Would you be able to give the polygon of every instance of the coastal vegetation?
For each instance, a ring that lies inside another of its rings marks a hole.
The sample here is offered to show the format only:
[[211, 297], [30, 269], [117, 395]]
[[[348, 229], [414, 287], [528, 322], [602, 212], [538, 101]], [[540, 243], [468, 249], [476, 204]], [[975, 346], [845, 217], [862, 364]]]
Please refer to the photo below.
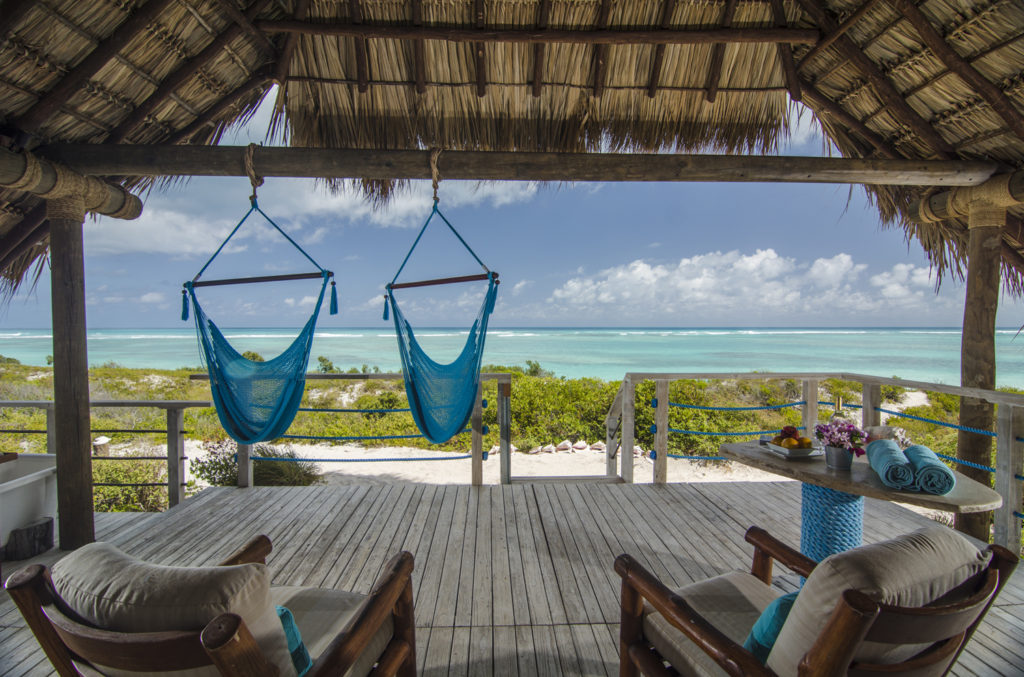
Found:
[[[782, 405], [801, 401], [801, 383], [795, 379], [771, 380], [675, 381], [670, 388], [670, 401], [709, 409], [671, 408], [670, 427], [688, 432], [669, 435], [669, 453], [714, 457], [724, 437], [699, 434], [705, 432], [760, 432], [801, 424], [800, 407], [737, 411], [726, 408]], [[593, 378], [564, 378], [553, 375], [534, 361], [522, 366], [485, 365], [484, 371], [512, 374], [511, 442], [522, 451], [565, 439], [592, 442], [605, 439], [604, 418], [621, 383]], [[90, 369], [90, 395], [93, 400], [210, 400], [209, 382], [188, 378], [198, 369], [159, 370], [133, 369], [107, 364]], [[327, 438], [406, 435], [418, 433], [410, 412], [364, 414], [299, 412], [289, 434]], [[408, 407], [402, 382], [372, 379], [365, 381], [308, 381], [302, 407], [321, 409], [398, 409]], [[0, 356], [0, 400], [52, 400], [52, 368], [28, 366]], [[39, 408], [2, 408], [0, 414], [0, 451], [45, 452], [46, 435], [18, 431], [45, 430], [45, 412]], [[97, 484], [151, 484], [165, 481], [162, 462], [128, 459], [93, 463]], [[92, 427], [96, 430], [152, 430], [166, 427], [162, 409], [139, 407], [116, 408], [93, 407]], [[166, 493], [160, 486], [115, 487], [101, 486], [96, 491], [97, 510], [156, 510], [166, 503]], [[212, 406], [185, 410], [186, 436], [206, 442], [211, 449], [226, 450], [232, 448]], [[946, 455], [955, 453], [957, 431], [895, 416], [888, 422], [905, 428], [912, 439]], [[654, 382], [637, 383], [636, 444], [642, 449], [652, 448]], [[107, 433], [114, 448], [130, 446], [136, 456], [163, 456], [163, 435], [144, 433]], [[906, 409], [908, 414], [950, 422], [958, 420], [958, 398], [931, 392], [927, 404]], [[821, 382], [819, 400], [857, 405], [860, 401], [860, 383], [831, 379]], [[498, 443], [495, 383], [485, 381], [483, 391], [489, 406], [484, 409], [485, 449]], [[471, 442], [465, 434], [436, 447], [419, 438], [402, 440], [402, 445], [465, 452]], [[196, 472], [210, 484], [233, 483], [234, 468], [209, 466]], [[282, 478], [281, 473], [299, 470], [296, 463], [263, 463], [279, 475], [266, 482], [310, 483], [311, 476]], [[321, 373], [380, 371], [371, 366], [336, 366], [326, 357], [316, 359]], [[903, 394], [898, 388], [886, 388], [882, 394], [888, 403], [899, 401]], [[393, 446], [394, 440], [365, 440], [364, 446]], [[826, 419], [833, 410], [821, 405], [819, 418]]]

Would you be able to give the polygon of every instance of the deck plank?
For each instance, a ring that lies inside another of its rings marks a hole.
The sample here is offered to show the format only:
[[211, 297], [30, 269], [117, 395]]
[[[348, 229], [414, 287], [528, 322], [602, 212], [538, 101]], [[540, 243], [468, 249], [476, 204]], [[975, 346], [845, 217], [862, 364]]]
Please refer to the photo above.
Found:
[[[154, 562], [201, 565], [218, 561], [255, 534], [267, 533], [275, 545], [268, 562], [275, 584], [305, 584], [367, 591], [389, 557], [403, 548], [415, 553], [414, 592], [417, 631], [416, 662], [423, 675], [615, 675], [618, 671], [618, 579], [610, 565], [617, 554], [627, 551], [669, 585], [681, 585], [724, 570], [749, 567], [751, 550], [742, 537], [747, 527], [756, 523], [788, 542], [799, 543], [800, 485], [795, 482], [713, 483], [664, 486], [550, 483], [484, 487], [387, 484], [207, 490], [163, 514], [125, 516], [97, 515], [97, 536]], [[1024, 574], [1016, 573], [952, 672], [956, 675], [1019, 674], [1024, 658]], [[0, 675], [52, 675], [50, 666], [10, 599], [0, 595]], [[870, 543], [932, 522], [898, 505], [868, 499], [865, 505], [864, 539]], [[774, 582], [781, 589], [795, 589], [797, 578], [780, 567]], [[51, 565], [63, 555], [54, 550], [38, 560]], [[5, 576], [25, 563], [4, 563]]]

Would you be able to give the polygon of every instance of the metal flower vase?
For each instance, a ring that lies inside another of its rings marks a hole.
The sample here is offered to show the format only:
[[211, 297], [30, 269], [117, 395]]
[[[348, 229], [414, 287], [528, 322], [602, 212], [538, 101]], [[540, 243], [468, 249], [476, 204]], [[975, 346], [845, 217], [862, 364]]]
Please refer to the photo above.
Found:
[[828, 468], [839, 470], [850, 470], [852, 466], [852, 459], [853, 455], [851, 451], [843, 447], [825, 446], [825, 461]]

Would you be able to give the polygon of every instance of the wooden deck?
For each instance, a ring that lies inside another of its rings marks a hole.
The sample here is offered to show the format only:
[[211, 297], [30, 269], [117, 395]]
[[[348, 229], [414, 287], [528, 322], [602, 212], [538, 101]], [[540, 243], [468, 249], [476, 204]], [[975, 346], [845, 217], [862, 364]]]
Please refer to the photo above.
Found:
[[[403, 548], [414, 552], [418, 661], [423, 675], [617, 675], [617, 638], [618, 580], [611, 567], [615, 555], [627, 551], [667, 582], [678, 585], [749, 565], [752, 550], [741, 540], [745, 528], [757, 523], [790, 542], [799, 543], [799, 484], [794, 482], [649, 485], [571, 484], [527, 484], [479, 487], [408, 484], [292, 488], [210, 489], [167, 513], [150, 515], [98, 515], [98, 537], [155, 563], [213, 564], [255, 534], [267, 533], [276, 546], [269, 562], [275, 584], [322, 586], [367, 592], [388, 556]], [[954, 674], [1023, 674], [1024, 657], [1024, 580], [1018, 572], [959, 662]], [[50, 674], [49, 664], [7, 596], [0, 603], [0, 675]], [[867, 499], [864, 540], [878, 541], [929, 522], [923, 517], [896, 505]], [[781, 589], [793, 589], [796, 581], [787, 573], [776, 580]]]

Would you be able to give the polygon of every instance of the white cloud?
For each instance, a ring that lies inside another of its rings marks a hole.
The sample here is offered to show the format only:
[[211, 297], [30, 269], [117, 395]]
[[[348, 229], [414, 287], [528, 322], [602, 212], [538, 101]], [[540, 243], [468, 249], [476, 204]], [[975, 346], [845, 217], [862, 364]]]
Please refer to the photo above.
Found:
[[164, 294], [160, 292], [150, 292], [142, 295], [139, 299], [140, 302], [147, 304], [156, 304], [163, 303], [166, 298]]
[[[220, 245], [230, 232], [234, 224], [224, 219], [210, 219], [174, 210], [157, 208], [145, 209], [139, 219], [132, 221], [105, 218], [86, 222], [84, 229], [86, 255], [144, 253], [165, 253], [169, 255], [209, 255]], [[239, 241], [244, 240], [245, 234], [239, 232]], [[241, 250], [232, 239], [235, 251]]]
[[513, 287], [511, 291], [512, 295], [517, 295], [523, 291], [524, 289], [533, 284], [533, 280], [525, 280], [525, 279], [517, 282]]

